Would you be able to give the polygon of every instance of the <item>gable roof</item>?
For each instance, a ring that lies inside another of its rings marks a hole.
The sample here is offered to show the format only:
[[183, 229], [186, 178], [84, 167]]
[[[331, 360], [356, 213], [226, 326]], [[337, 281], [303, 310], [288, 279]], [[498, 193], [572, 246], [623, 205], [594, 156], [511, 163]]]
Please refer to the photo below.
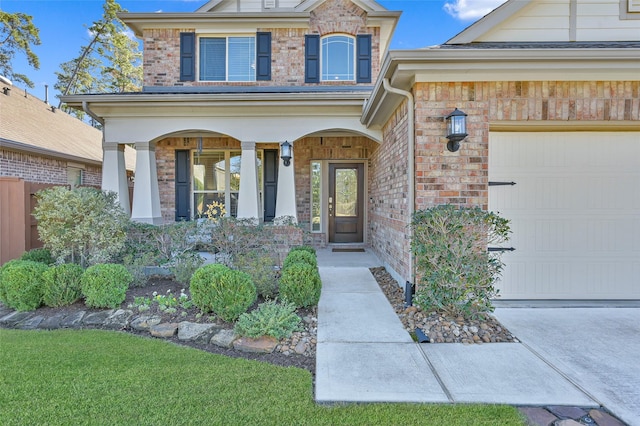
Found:
[[636, 2], [640, 7], [640, 0], [509, 0], [446, 42], [445, 45], [489, 43], [512, 43], [589, 42], [619, 42], [640, 41], [640, 8], [636, 10]]
[[[11, 88], [1, 85], [9, 89], [6, 95], [0, 92], [0, 147], [50, 157], [88, 164], [102, 166], [102, 132], [74, 117], [15, 87]], [[135, 166], [135, 153], [132, 148], [126, 147], [125, 153], [126, 170], [133, 170]]]

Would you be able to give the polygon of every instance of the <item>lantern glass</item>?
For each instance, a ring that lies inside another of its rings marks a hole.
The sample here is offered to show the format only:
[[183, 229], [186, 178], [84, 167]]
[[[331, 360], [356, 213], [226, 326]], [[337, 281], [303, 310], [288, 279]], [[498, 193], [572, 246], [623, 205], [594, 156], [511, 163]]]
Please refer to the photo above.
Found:
[[292, 145], [287, 141], [285, 141], [285, 142], [281, 144], [281, 158], [283, 161], [285, 166], [289, 166], [292, 155], [291, 151]]

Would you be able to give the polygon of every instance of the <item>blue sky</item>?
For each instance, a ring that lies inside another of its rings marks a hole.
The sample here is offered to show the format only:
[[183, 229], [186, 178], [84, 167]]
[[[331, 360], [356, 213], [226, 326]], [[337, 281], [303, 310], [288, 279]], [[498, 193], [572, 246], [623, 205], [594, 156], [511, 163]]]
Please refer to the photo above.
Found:
[[[56, 82], [55, 72], [59, 70], [60, 64], [78, 56], [80, 47], [88, 44], [89, 36], [86, 29], [92, 22], [101, 19], [103, 0], [0, 0], [0, 9], [8, 13], [22, 12], [33, 16], [34, 23], [40, 30], [41, 45], [35, 47], [34, 52], [40, 57], [40, 69], [36, 71], [29, 67], [22, 56], [17, 57], [13, 65], [15, 70], [25, 74], [37, 85], [28, 91], [39, 98], [44, 98], [44, 85], [49, 84], [49, 100], [54, 98], [53, 86]], [[390, 10], [398, 10], [403, 12], [391, 44], [391, 49], [413, 49], [443, 43], [492, 9], [504, 2], [504, 0], [377, 0], [380, 4]], [[119, 4], [130, 12], [192, 12], [204, 4], [207, 0], [120, 0]]]

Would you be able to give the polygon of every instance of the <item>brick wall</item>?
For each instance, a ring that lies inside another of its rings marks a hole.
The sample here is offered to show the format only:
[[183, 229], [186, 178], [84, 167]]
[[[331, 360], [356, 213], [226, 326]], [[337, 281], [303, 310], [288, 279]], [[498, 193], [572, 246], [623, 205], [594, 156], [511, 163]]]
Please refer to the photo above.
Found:
[[[333, 33], [343, 33], [352, 35], [365, 34], [372, 34], [372, 82], [376, 80], [379, 70], [379, 38], [380, 34], [379, 27], [367, 27], [367, 13], [349, 0], [335, 0], [324, 3], [311, 13], [309, 29], [297, 28], [280, 29], [276, 28], [258, 28], [257, 31], [272, 32], [272, 79], [268, 81], [242, 82], [180, 82], [180, 32], [194, 32], [193, 28], [148, 29], [143, 32], [144, 48], [143, 58], [144, 86], [297, 86], [304, 85], [304, 34], [316, 34], [325, 35]], [[354, 85], [353, 81], [334, 82], [322, 82], [323, 85]]]
[[[640, 120], [640, 82], [530, 82], [513, 81], [509, 82], [463, 83], [421, 83], [414, 86], [416, 104], [416, 208], [420, 209], [444, 203], [487, 208], [488, 200], [488, 143], [490, 123], [515, 121], [542, 122], [613, 121]], [[467, 113], [467, 131], [469, 135], [461, 144], [460, 152], [455, 153], [446, 151], [445, 124], [442, 118], [456, 107]]]
[[[58, 184], [67, 184], [67, 161], [54, 159], [21, 152], [5, 150], [0, 150], [0, 176], [18, 177], [30, 182]], [[83, 185], [101, 186], [101, 167], [91, 165], [87, 165], [83, 172]]]
[[[367, 160], [378, 147], [377, 143], [365, 137], [354, 136], [352, 137], [310, 137], [301, 139], [294, 142], [294, 157], [297, 211], [299, 223], [308, 230], [310, 226], [311, 206], [311, 173], [310, 164], [311, 160]], [[323, 233], [313, 233], [312, 237], [315, 245], [324, 246], [327, 242], [327, 234]], [[369, 208], [368, 198], [365, 193], [365, 208]], [[369, 180], [366, 186], [371, 186], [371, 172], [368, 172]], [[367, 235], [369, 231], [367, 222], [363, 233]], [[368, 242], [371, 236], [366, 236]]]
[[378, 254], [380, 258], [398, 273], [405, 277], [409, 276], [409, 267], [407, 254], [410, 250], [406, 227], [410, 219], [408, 208], [408, 140], [407, 136], [408, 132], [407, 102], [405, 100], [395, 112], [383, 129], [383, 143], [374, 153], [371, 159], [369, 197], [371, 198], [369, 219], [371, 231], [371, 246]]

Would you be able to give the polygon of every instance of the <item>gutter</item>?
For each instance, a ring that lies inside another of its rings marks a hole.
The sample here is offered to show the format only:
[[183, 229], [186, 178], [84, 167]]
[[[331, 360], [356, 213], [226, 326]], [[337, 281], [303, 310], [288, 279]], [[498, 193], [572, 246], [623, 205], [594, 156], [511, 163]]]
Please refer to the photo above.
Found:
[[[411, 219], [415, 211], [415, 125], [415, 111], [414, 98], [411, 92], [392, 87], [389, 82], [388, 78], [384, 78], [382, 81], [384, 89], [387, 91], [407, 98], [408, 130], [408, 148], [407, 152], [408, 158], [408, 164], [407, 168], [408, 178], [408, 206], [409, 218], [408, 225], [411, 224]], [[410, 253], [409, 259], [410, 279], [412, 283], [415, 283], [414, 262], [414, 256]], [[410, 240], [413, 238], [413, 230], [409, 225], [409, 234]]]

